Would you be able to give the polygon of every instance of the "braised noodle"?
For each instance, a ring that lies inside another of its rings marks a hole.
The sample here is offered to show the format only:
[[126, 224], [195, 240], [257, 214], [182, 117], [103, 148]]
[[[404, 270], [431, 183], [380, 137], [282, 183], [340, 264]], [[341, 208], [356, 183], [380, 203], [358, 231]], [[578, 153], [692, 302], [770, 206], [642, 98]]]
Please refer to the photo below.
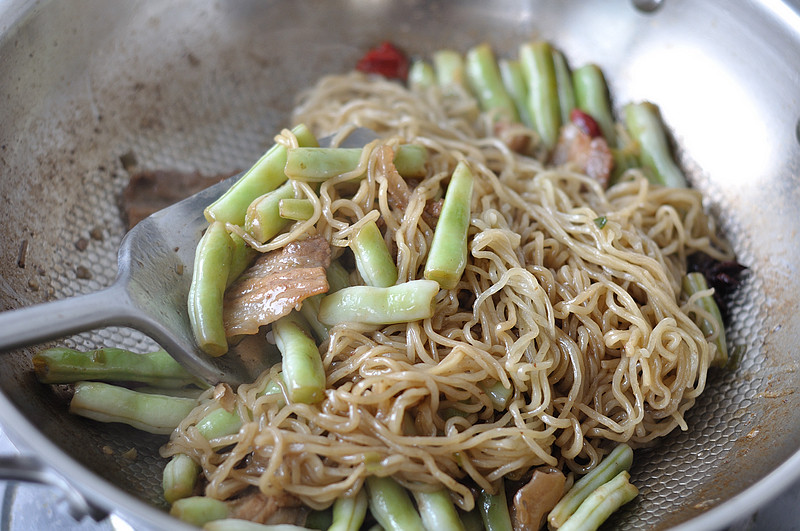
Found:
[[[475, 504], [471, 485], [493, 492], [500, 478], [520, 479], [535, 466], [564, 467], [582, 474], [593, 468], [619, 441], [637, 447], [685, 425], [683, 416], [703, 390], [715, 347], [687, 314], [704, 310], [680, 296], [687, 255], [699, 250], [722, 261], [733, 257], [704, 210], [698, 190], [655, 187], [635, 170], [607, 191], [590, 178], [565, 168], [550, 168], [507, 147], [508, 135], [534, 135], [520, 124], [496, 135], [492, 117], [478, 112], [474, 98], [438, 88], [415, 92], [393, 82], [355, 73], [325, 78], [302, 96], [293, 118], [321, 136], [363, 125], [382, 137], [368, 145], [361, 162], [369, 171], [357, 188], [342, 186], [347, 174], [322, 184], [317, 195], [309, 186], [296, 185], [298, 197], [309, 197], [316, 207], [313, 219], [298, 223], [262, 251], [319, 233], [331, 242], [334, 258], [341, 256], [360, 224], [380, 218], [390, 249], [395, 249], [400, 282], [421, 278], [433, 231], [423, 215], [428, 200], [440, 198], [457, 161], [466, 160], [475, 175], [467, 268], [456, 290], [440, 290], [432, 319], [382, 327], [348, 324], [334, 326], [320, 349], [327, 375], [327, 395], [318, 405], [287, 404], [284, 395], [261, 393], [269, 379], [279, 381], [280, 364], [235, 392], [234, 407], [247, 421], [239, 432], [210, 444], [194, 427], [198, 420], [221, 404], [208, 392], [194, 412], [180, 425], [162, 451], [164, 457], [184, 452], [202, 465], [207, 495], [225, 500], [253, 485], [268, 495], [291, 493], [313, 508], [327, 507], [337, 498], [360, 489], [368, 474], [389, 475], [413, 490], [447, 487], [460, 507], [469, 511]], [[414, 143], [429, 149], [428, 176], [414, 185], [407, 209], [390, 208], [384, 144], [393, 147], [400, 143]], [[508, 407], [497, 411], [484, 387], [497, 381], [514, 391]], [[291, 147], [296, 140], [285, 130], [277, 140]], [[361, 283], [355, 271], [351, 282]]]

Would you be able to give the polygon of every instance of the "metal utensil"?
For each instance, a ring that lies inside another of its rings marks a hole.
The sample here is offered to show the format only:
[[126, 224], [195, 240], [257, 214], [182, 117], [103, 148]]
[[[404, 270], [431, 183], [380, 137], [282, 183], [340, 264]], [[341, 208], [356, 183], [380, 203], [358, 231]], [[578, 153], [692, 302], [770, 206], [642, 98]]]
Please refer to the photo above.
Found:
[[[191, 281], [196, 246], [208, 224], [203, 214], [204, 208], [222, 195], [243, 174], [238, 174], [213, 185], [192, 196], [153, 214], [136, 224], [123, 238], [118, 254], [118, 270], [116, 279], [111, 286], [96, 292], [0, 313], [0, 352], [35, 344], [84, 331], [110, 326], [123, 326], [136, 329], [148, 335], [194, 375], [213, 385], [223, 381], [233, 385], [253, 381], [266, 367], [266, 358], [253, 352], [233, 346], [224, 356], [214, 357], [203, 354], [198, 348], [192, 334], [186, 303]], [[350, 131], [340, 143], [344, 146], [362, 146], [376, 135], [367, 129], [361, 128]], [[332, 136], [320, 140], [321, 145], [331, 144]]]

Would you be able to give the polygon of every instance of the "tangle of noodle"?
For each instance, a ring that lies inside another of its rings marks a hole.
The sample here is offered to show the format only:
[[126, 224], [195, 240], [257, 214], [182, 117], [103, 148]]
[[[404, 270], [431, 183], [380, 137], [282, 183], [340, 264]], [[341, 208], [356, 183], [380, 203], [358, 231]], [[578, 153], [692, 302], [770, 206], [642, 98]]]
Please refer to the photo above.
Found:
[[[194, 426], [206, 413], [221, 406], [208, 392], [202, 404], [177, 428], [162, 455], [188, 454], [202, 466], [208, 496], [226, 499], [254, 485], [267, 495], [289, 492], [316, 509], [360, 488], [369, 474], [390, 475], [409, 488], [430, 489], [445, 485], [463, 510], [475, 505], [471, 485], [492, 491], [501, 477], [520, 478], [534, 466], [566, 466], [582, 474], [594, 467], [618, 441], [639, 446], [685, 425], [683, 415], [703, 390], [714, 347], [686, 313], [699, 310], [693, 300], [680, 302], [680, 285], [688, 254], [698, 250], [720, 259], [731, 258], [695, 190], [656, 188], [636, 172], [607, 191], [587, 177], [564, 168], [553, 169], [511, 151], [493, 132], [491, 116], [479, 115], [472, 99], [431, 89], [419, 94], [394, 83], [355, 73], [325, 78], [303, 96], [294, 116], [320, 136], [361, 126], [375, 130], [383, 139], [366, 147], [359, 171], [368, 175], [355, 187], [343, 176], [322, 184], [318, 192], [297, 184], [298, 197], [308, 197], [314, 204], [314, 216], [278, 238], [278, 247], [309, 234], [323, 234], [332, 244], [336, 258], [364, 220], [380, 218], [396, 256], [400, 282], [421, 278], [433, 231], [422, 216], [427, 201], [439, 198], [456, 163], [465, 158], [475, 174], [468, 265], [456, 290], [438, 292], [432, 319], [377, 328], [349, 324], [332, 327], [329, 340], [319, 346], [328, 378], [325, 399], [317, 405], [288, 403], [284, 395], [262, 393], [269, 380], [279, 382], [280, 364], [236, 392], [234, 406], [247, 421], [238, 433], [208, 443]], [[387, 198], [388, 183], [378, 159], [380, 144], [416, 143], [429, 149], [428, 177], [414, 187], [405, 210], [392, 209]], [[485, 389], [498, 381], [513, 392], [508, 407], [498, 411]], [[507, 135], [533, 135], [520, 126], [506, 131]]]

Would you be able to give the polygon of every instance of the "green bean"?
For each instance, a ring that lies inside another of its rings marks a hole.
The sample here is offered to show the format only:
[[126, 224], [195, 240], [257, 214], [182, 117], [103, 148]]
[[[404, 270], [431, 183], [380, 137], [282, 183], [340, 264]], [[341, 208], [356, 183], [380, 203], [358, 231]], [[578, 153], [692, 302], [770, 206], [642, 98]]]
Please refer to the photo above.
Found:
[[616, 146], [617, 142], [614, 117], [612, 113], [608, 87], [602, 71], [597, 65], [589, 64], [576, 69], [572, 74], [575, 92], [577, 107], [591, 116], [598, 125], [609, 146]]
[[[706, 337], [710, 337], [717, 329], [719, 332], [715, 339], [716, 351], [712, 363], [713, 366], [721, 367], [726, 365], [728, 361], [728, 350], [724, 325], [721, 313], [713, 295], [706, 295], [697, 299], [697, 303], [701, 308], [707, 312], [716, 323], [716, 325], [707, 319], [695, 315], [695, 321]], [[705, 278], [702, 273], [696, 272], [691, 272], [684, 276], [682, 282], [682, 289], [685, 295], [689, 297], [697, 293], [705, 291], [709, 289]]]
[[377, 225], [373, 220], [364, 224], [350, 242], [350, 247], [354, 254], [357, 268], [366, 285], [378, 287], [388, 287], [394, 285], [398, 278], [398, 271], [393, 258]]
[[681, 188], [688, 186], [685, 177], [673, 159], [662, 120], [658, 109], [654, 104], [647, 102], [627, 104], [624, 109], [625, 124], [632, 137], [640, 145], [640, 157], [642, 165], [649, 171], [648, 178], [654, 183], [670, 187]]
[[113, 422], [124, 423], [146, 432], [157, 434], [170, 434], [198, 403], [193, 399], [141, 393], [121, 387], [99, 382], [77, 382], [69, 408], [71, 413], [102, 422]]
[[289, 397], [291, 401], [310, 404], [318, 402], [324, 397], [325, 385], [325, 373], [318, 347], [313, 339], [307, 333], [308, 326], [297, 312], [293, 312], [273, 322], [272, 329], [276, 343], [283, 357], [282, 366], [282, 373]]
[[239, 413], [235, 410], [229, 412], [223, 408], [219, 408], [207, 413], [201, 420], [197, 422], [196, 427], [202, 436], [208, 441], [229, 435], [237, 433], [243, 424]]
[[365, 489], [360, 489], [354, 496], [338, 497], [333, 506], [333, 522], [327, 531], [358, 531], [364, 522], [369, 502]]
[[[233, 185], [218, 199], [206, 208], [204, 214], [209, 223], [216, 221], [238, 225], [244, 225], [246, 212], [250, 204], [257, 198], [277, 188], [287, 180], [284, 171], [286, 162], [287, 148], [279, 144], [275, 144]], [[317, 140], [305, 125], [300, 124], [292, 130], [295, 135], [300, 146], [312, 147], [318, 145]]]
[[620, 444], [607, 456], [603, 459], [597, 467], [577, 481], [565, 495], [548, 514], [548, 523], [555, 528], [560, 528], [595, 489], [611, 480], [621, 472], [629, 470], [632, 463], [633, 453], [630, 447], [624, 444]]
[[[338, 148], [300, 147], [289, 150], [285, 169], [286, 175], [293, 179], [306, 182], [321, 182], [357, 169], [363, 150], [362, 148]], [[410, 144], [401, 144], [395, 148], [394, 165], [401, 176], [415, 178], [424, 177], [426, 173], [425, 164], [429, 153], [424, 147]], [[364, 178], [363, 174], [356, 178]]]
[[488, 381], [480, 384], [480, 386], [489, 396], [494, 408], [499, 411], [505, 411], [509, 401], [513, 394], [512, 388], [507, 388], [499, 381]]
[[323, 298], [320, 304], [319, 321], [330, 326], [345, 322], [351, 322], [375, 325], [403, 323], [432, 317], [434, 309], [434, 299], [439, 290], [439, 283], [429, 280], [415, 280], [384, 288], [365, 286], [354, 286], [342, 289]]
[[479, 493], [478, 505], [484, 524], [486, 531], [512, 531], [512, 525], [503, 482], [501, 481], [498, 493], [493, 495], [483, 490]]
[[196, 486], [201, 467], [196, 463], [187, 454], [177, 454], [170, 459], [164, 469], [162, 479], [162, 486], [165, 500], [170, 503], [174, 503], [176, 500], [188, 497], [192, 495]]
[[290, 220], [303, 221], [310, 219], [314, 214], [314, 206], [310, 199], [287, 198], [280, 201], [279, 206], [279, 211], [280, 217]]
[[513, 101], [503, 85], [499, 69], [494, 53], [488, 44], [482, 44], [468, 50], [465, 60], [465, 69], [467, 82], [470, 89], [477, 98], [483, 110], [494, 115], [495, 120], [519, 123], [520, 119]]
[[561, 110], [558, 98], [558, 88], [553, 57], [552, 48], [548, 42], [539, 41], [523, 44], [520, 48], [520, 60], [523, 72], [528, 85], [529, 95], [528, 99], [529, 111], [533, 120], [534, 128], [539, 135], [544, 146], [548, 149], [554, 149], [558, 138], [561, 122]]
[[436, 75], [432, 66], [424, 60], [414, 60], [409, 68], [408, 81], [409, 87], [413, 90], [418, 90], [434, 86], [436, 83]]
[[280, 215], [280, 201], [294, 197], [294, 190], [290, 182], [286, 182], [277, 188], [255, 199], [247, 208], [244, 224], [244, 229], [260, 243], [265, 243], [283, 230], [289, 224], [289, 220]]
[[515, 104], [517, 112], [522, 123], [529, 127], [533, 127], [533, 123], [528, 106], [528, 89], [519, 60], [499, 59], [499, 66], [501, 77], [507, 92]]
[[576, 97], [573, 84], [573, 75], [562, 52], [554, 48], [552, 50], [554, 69], [556, 79], [558, 99], [561, 118], [562, 123], [568, 123], [570, 120], [570, 113], [576, 106]]
[[230, 514], [230, 510], [226, 503], [216, 499], [203, 496], [193, 496], [177, 500], [173, 504], [170, 511], [171, 515], [178, 518], [183, 521], [199, 527], [201, 527], [210, 522], [227, 518]]
[[473, 174], [466, 162], [461, 161], [456, 167], [452, 176], [445, 195], [439, 219], [435, 228], [433, 238], [424, 269], [424, 277], [429, 280], [436, 280], [443, 289], [452, 289], [456, 287], [466, 266], [467, 258], [467, 235], [470, 219], [470, 213], [473, 184]]
[[188, 297], [188, 312], [196, 343], [206, 353], [212, 356], [219, 356], [227, 352], [228, 346], [223, 320], [223, 299], [232, 260], [234, 242], [229, 236], [223, 223], [214, 221], [208, 228], [197, 246], [192, 280]]
[[307, 529], [322, 531], [328, 531], [331, 527], [333, 523], [333, 514], [332, 507], [321, 510], [312, 510], [306, 518], [304, 525]]
[[593, 531], [599, 528], [606, 519], [623, 505], [634, 499], [638, 494], [638, 489], [629, 482], [630, 474], [626, 471], [622, 471], [613, 478], [593, 491], [574, 513], [558, 530], [563, 531]]
[[476, 508], [469, 512], [459, 511], [460, 518], [463, 527], [465, 531], [484, 531], [484, 524], [479, 509]]
[[441, 49], [433, 53], [432, 57], [433, 63], [433, 67], [437, 82], [440, 87], [446, 88], [450, 86], [460, 86], [466, 88], [466, 77], [463, 56], [454, 50]]
[[228, 234], [233, 242], [231, 262], [226, 283], [226, 287], [233, 283], [252, 263], [258, 254], [258, 252], [247, 244], [244, 239], [236, 234]]
[[318, 294], [304, 300], [298, 310], [307, 323], [310, 330], [318, 342], [323, 343], [329, 336], [329, 328], [324, 324], [320, 322], [318, 318], [320, 303], [324, 295]]
[[339, 261], [332, 261], [330, 265], [326, 270], [326, 276], [330, 287], [329, 294], [350, 286], [349, 272], [347, 270]]
[[82, 352], [72, 349], [60, 347], [54, 347], [36, 353], [32, 359], [34, 371], [40, 382], [51, 384], [62, 384], [85, 380], [93, 380], [133, 382], [166, 388], [178, 388], [193, 384], [198, 384], [198, 380], [189, 373], [164, 350], [141, 354], [118, 348], [104, 348]]
[[306, 528], [291, 524], [262, 524], [246, 520], [230, 518], [226, 518], [209, 522], [203, 526], [203, 531], [308, 531]]
[[423, 521], [416, 510], [408, 493], [403, 487], [390, 477], [367, 476], [366, 482], [369, 498], [369, 507], [372, 514], [386, 531], [424, 531]]
[[417, 491], [413, 493], [415, 499], [424, 525], [427, 530], [441, 530], [464, 531], [465, 530], [454, 504], [446, 489], [440, 489], [430, 492]]

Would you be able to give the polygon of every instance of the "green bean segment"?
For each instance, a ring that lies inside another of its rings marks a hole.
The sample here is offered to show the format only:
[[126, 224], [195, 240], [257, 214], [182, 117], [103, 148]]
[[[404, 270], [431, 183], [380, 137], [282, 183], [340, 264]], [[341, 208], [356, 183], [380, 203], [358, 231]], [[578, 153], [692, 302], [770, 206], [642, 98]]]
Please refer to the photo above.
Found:
[[408, 81], [409, 87], [415, 90], [419, 90], [431, 87], [436, 85], [436, 75], [432, 66], [427, 62], [423, 60], [414, 60], [409, 68]]
[[669, 187], [684, 188], [688, 186], [686, 179], [682, 172], [678, 167], [673, 158], [658, 108], [649, 102], [627, 104], [624, 109], [625, 124], [633, 139], [639, 144], [641, 164], [649, 170], [648, 177], [653, 183]]
[[521, 65], [528, 85], [529, 95], [528, 99], [529, 111], [533, 120], [534, 128], [539, 135], [544, 146], [548, 149], [553, 149], [557, 141], [561, 124], [561, 109], [558, 97], [558, 86], [553, 58], [552, 48], [548, 42], [541, 42], [528, 43], [521, 45], [519, 54]]
[[[695, 321], [706, 337], [710, 337], [717, 329], [719, 332], [715, 338], [716, 351], [711, 365], [721, 367], [727, 364], [729, 356], [724, 325], [721, 313], [713, 295], [706, 295], [701, 297], [697, 300], [697, 304], [710, 315], [714, 323], [702, 317], [695, 317]], [[682, 282], [682, 290], [686, 296], [691, 296], [697, 293], [705, 291], [709, 289], [705, 278], [702, 273], [696, 272], [691, 272], [684, 276]]]
[[510, 122], [519, 122], [519, 116], [513, 101], [506, 90], [501, 77], [498, 65], [491, 47], [487, 44], [482, 44], [471, 49], [467, 52], [465, 61], [466, 73], [469, 88], [477, 98], [483, 110], [493, 114], [495, 119]]
[[247, 209], [244, 225], [244, 229], [260, 243], [265, 243], [283, 230], [289, 224], [289, 220], [280, 215], [280, 204], [283, 200], [294, 198], [294, 191], [291, 183], [286, 182], [274, 190], [263, 195], [252, 202]]
[[575, 91], [576, 104], [578, 108], [590, 115], [596, 122], [600, 128], [609, 146], [617, 145], [615, 122], [612, 114], [608, 88], [602, 71], [597, 65], [589, 64], [576, 69], [572, 74]]
[[609, 481], [596, 489], [585, 499], [574, 513], [558, 530], [563, 531], [593, 531], [598, 529], [608, 517], [625, 504], [634, 499], [638, 494], [638, 489], [629, 482], [630, 474], [626, 471], [622, 471]]
[[440, 489], [430, 492], [417, 491], [413, 493], [420, 515], [427, 530], [441, 530], [466, 531], [462, 523], [454, 504], [446, 489]]
[[439, 283], [428, 280], [414, 280], [385, 288], [366, 286], [354, 286], [342, 289], [323, 298], [320, 304], [319, 320], [326, 325], [333, 326], [340, 323], [351, 322], [375, 325], [403, 323], [433, 317], [434, 299], [439, 290]]
[[102, 422], [111, 422], [124, 423], [146, 432], [157, 434], [170, 434], [198, 403], [195, 399], [140, 393], [121, 387], [99, 382], [77, 382], [75, 386], [74, 394], [69, 407], [71, 413]]
[[188, 497], [192, 495], [195, 489], [201, 468], [187, 454], [177, 454], [171, 458], [164, 469], [162, 479], [162, 486], [165, 500], [170, 503], [174, 503], [176, 500]]
[[471, 170], [465, 162], [460, 162], [455, 169], [445, 195], [439, 219], [435, 228], [433, 239], [426, 261], [424, 272], [424, 277], [429, 280], [436, 280], [443, 289], [452, 289], [456, 287], [466, 267], [468, 247], [467, 234], [469, 229], [473, 183], [474, 178]]
[[333, 522], [327, 531], [359, 531], [364, 521], [368, 507], [369, 501], [366, 491], [362, 487], [355, 496], [340, 497], [334, 502], [333, 509]]
[[203, 526], [203, 531], [308, 531], [307, 528], [291, 524], [261, 524], [246, 520], [230, 518], [225, 518], [209, 522]]
[[237, 433], [242, 425], [241, 418], [236, 410], [230, 412], [222, 408], [220, 408], [207, 413], [195, 426], [205, 439], [210, 441], [218, 438]]
[[211, 224], [201, 239], [196, 250], [193, 275], [188, 298], [188, 313], [196, 343], [206, 353], [212, 356], [219, 356], [227, 353], [228, 345], [223, 320], [223, 299], [233, 256], [234, 242], [228, 234], [224, 224], [218, 221]]
[[[286, 175], [293, 179], [306, 182], [323, 182], [329, 179], [354, 171], [358, 166], [363, 152], [363, 148], [342, 148], [300, 147], [289, 150], [285, 169]], [[425, 164], [428, 157], [428, 152], [424, 147], [410, 144], [401, 144], [395, 148], [394, 165], [402, 177], [422, 178], [426, 172]], [[359, 179], [364, 177], [365, 172], [353, 178]]]
[[477, 501], [486, 531], [513, 531], [505, 490], [502, 482], [497, 494], [492, 495], [487, 492], [482, 490]]
[[438, 85], [443, 88], [458, 86], [466, 88], [466, 76], [463, 56], [455, 50], [442, 49], [433, 53], [432, 58], [434, 71]]
[[280, 217], [290, 220], [299, 221], [304, 221], [310, 219], [314, 214], [314, 205], [309, 199], [291, 198], [283, 199], [279, 202], [279, 213]]
[[[286, 164], [287, 150], [285, 146], [276, 143], [232, 186], [218, 199], [206, 208], [204, 214], [209, 223], [216, 221], [238, 225], [244, 225], [246, 212], [250, 204], [257, 198], [275, 189], [285, 182], [287, 178], [284, 172], [284, 168]], [[292, 130], [296, 137], [299, 145], [311, 147], [319, 145], [317, 140], [307, 127], [301, 124]]]
[[369, 507], [372, 514], [385, 531], [425, 531], [422, 519], [416, 510], [408, 493], [403, 487], [390, 477], [367, 476], [366, 482], [369, 498]]
[[39, 352], [33, 356], [32, 361], [35, 372], [40, 382], [51, 384], [62, 384], [85, 380], [96, 380], [139, 383], [162, 388], [179, 388], [199, 382], [190, 374], [164, 350], [141, 354], [118, 348], [103, 348], [84, 352], [62, 347], [54, 347]]
[[225, 502], [216, 499], [203, 496], [194, 496], [176, 500], [173, 504], [170, 511], [171, 515], [176, 517], [181, 520], [196, 526], [201, 527], [210, 522], [227, 518], [230, 514], [230, 510]]
[[392, 257], [381, 232], [374, 220], [364, 224], [349, 244], [354, 254], [357, 268], [367, 286], [388, 287], [397, 283], [398, 273], [394, 258]]
[[573, 85], [573, 75], [562, 52], [554, 48], [552, 50], [554, 70], [556, 79], [558, 99], [561, 118], [562, 123], [569, 123], [572, 110], [577, 106], [575, 91]]
[[307, 331], [308, 326], [297, 312], [293, 312], [273, 322], [272, 329], [276, 343], [283, 357], [282, 368], [284, 381], [291, 401], [310, 404], [318, 402], [324, 397], [326, 378], [324, 369], [318, 347]]
[[528, 127], [533, 127], [533, 122], [529, 111], [528, 102], [528, 89], [519, 60], [500, 59], [499, 66], [501, 77], [507, 92], [515, 104], [521, 122]]

